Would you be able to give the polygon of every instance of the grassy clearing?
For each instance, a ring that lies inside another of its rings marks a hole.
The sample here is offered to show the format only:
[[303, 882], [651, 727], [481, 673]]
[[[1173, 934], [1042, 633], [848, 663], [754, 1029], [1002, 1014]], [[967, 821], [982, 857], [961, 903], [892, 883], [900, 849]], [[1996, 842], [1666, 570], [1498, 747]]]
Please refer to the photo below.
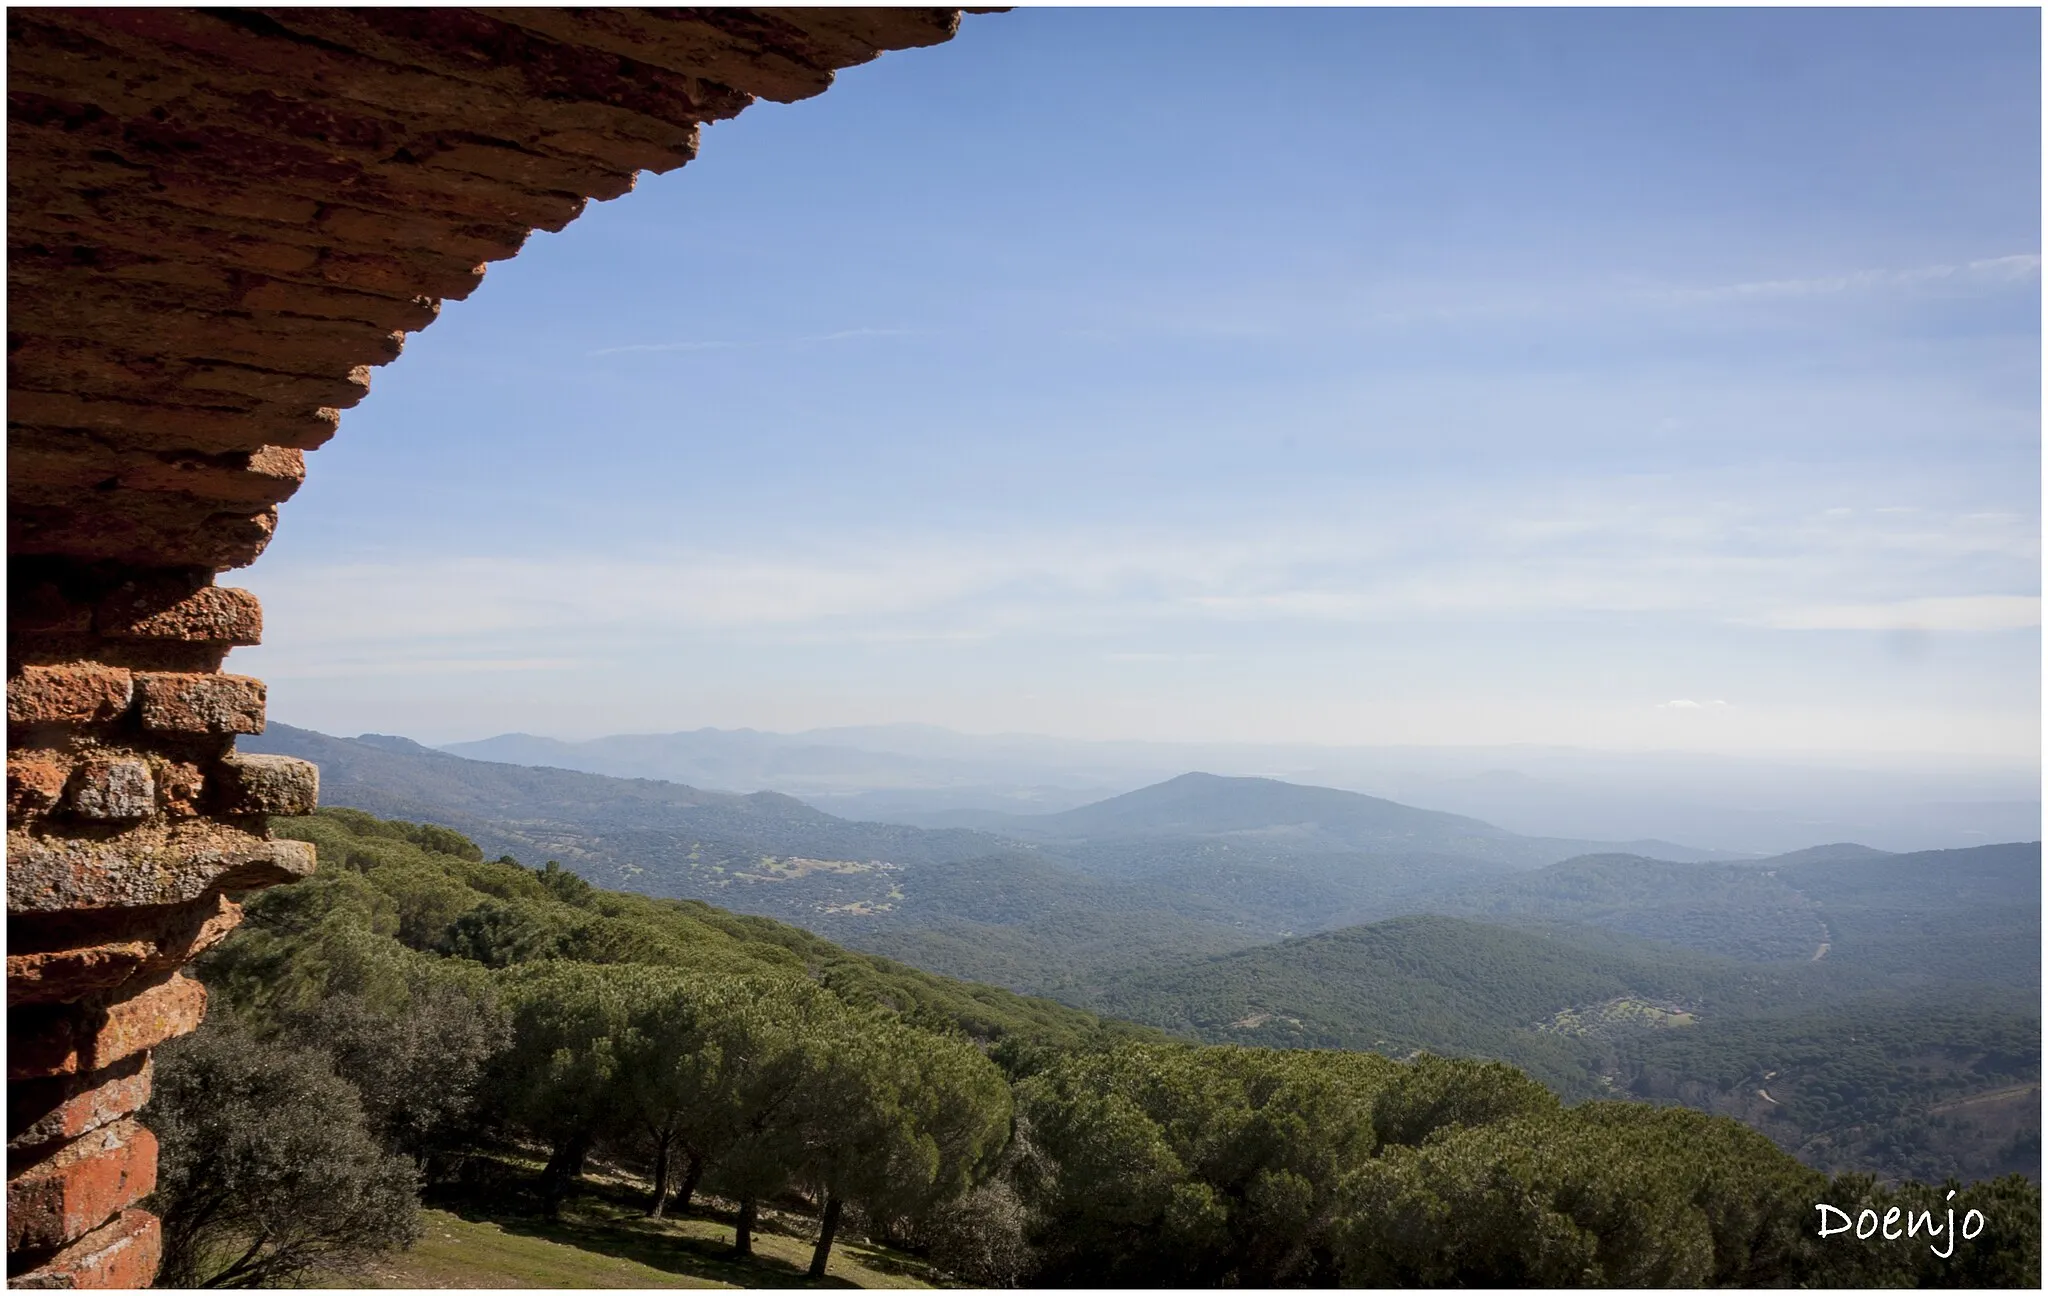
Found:
[[807, 1275], [812, 1246], [808, 1220], [764, 1210], [754, 1237], [755, 1256], [744, 1260], [731, 1257], [733, 1230], [731, 1213], [713, 1208], [694, 1209], [682, 1217], [651, 1221], [641, 1213], [636, 1193], [622, 1184], [585, 1181], [590, 1190], [566, 1203], [559, 1217], [552, 1220], [528, 1209], [522, 1196], [452, 1201], [422, 1211], [423, 1239], [410, 1251], [390, 1254], [352, 1274], [339, 1276], [333, 1285], [390, 1288], [634, 1288], [734, 1287], [923, 1288], [944, 1285], [943, 1277], [915, 1258], [842, 1236], [834, 1248], [825, 1279], [812, 1281]]
[[1622, 997], [1595, 1005], [1561, 1010], [1548, 1021], [1538, 1025], [1538, 1030], [1561, 1035], [1580, 1037], [1608, 1036], [1637, 1030], [1683, 1028], [1697, 1025], [1697, 1018], [1693, 1013], [1677, 1006], [1655, 1004], [1637, 997]]
[[392, 1254], [336, 1281], [331, 1285], [382, 1288], [623, 1288], [724, 1287], [734, 1284], [642, 1264], [638, 1261], [542, 1236], [507, 1230], [493, 1220], [470, 1220], [443, 1210], [423, 1210], [424, 1237], [412, 1250]]

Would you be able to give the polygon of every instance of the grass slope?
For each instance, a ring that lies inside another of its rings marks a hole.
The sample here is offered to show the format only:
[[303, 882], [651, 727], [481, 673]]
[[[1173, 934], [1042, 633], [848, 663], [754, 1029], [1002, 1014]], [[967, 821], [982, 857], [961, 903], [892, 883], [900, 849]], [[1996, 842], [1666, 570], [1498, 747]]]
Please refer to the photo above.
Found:
[[465, 1204], [422, 1211], [423, 1237], [412, 1249], [381, 1258], [335, 1285], [402, 1289], [927, 1288], [942, 1284], [926, 1265], [871, 1244], [847, 1238], [836, 1245], [824, 1280], [808, 1278], [811, 1241], [768, 1225], [755, 1232], [755, 1257], [743, 1260], [731, 1257], [732, 1223], [705, 1211], [657, 1222], [616, 1201], [586, 1196], [569, 1205], [556, 1220]]

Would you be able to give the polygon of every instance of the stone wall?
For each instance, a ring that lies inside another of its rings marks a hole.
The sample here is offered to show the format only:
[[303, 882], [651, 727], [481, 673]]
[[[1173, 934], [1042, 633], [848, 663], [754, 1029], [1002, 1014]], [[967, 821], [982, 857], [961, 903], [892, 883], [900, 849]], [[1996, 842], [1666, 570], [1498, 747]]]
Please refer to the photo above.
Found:
[[487, 262], [514, 255], [532, 229], [560, 230], [585, 207], [692, 158], [701, 124], [732, 116], [758, 98], [789, 102], [825, 90], [836, 69], [952, 36], [960, 11], [924, 9], [653, 10], [423, 9], [335, 10], [10, 9], [8, 13], [8, 1274], [11, 1287], [145, 1286], [157, 1267], [157, 1220], [135, 1206], [155, 1183], [155, 1141], [134, 1116], [150, 1094], [151, 1049], [201, 1021], [206, 990], [179, 970], [240, 921], [239, 895], [311, 872], [311, 847], [269, 838], [266, 815], [305, 813], [317, 800], [317, 771], [300, 761], [235, 754], [235, 736], [264, 728], [264, 684], [221, 670], [230, 649], [261, 639], [257, 600], [214, 579], [260, 555], [306, 463], [411, 333], [479, 284]]

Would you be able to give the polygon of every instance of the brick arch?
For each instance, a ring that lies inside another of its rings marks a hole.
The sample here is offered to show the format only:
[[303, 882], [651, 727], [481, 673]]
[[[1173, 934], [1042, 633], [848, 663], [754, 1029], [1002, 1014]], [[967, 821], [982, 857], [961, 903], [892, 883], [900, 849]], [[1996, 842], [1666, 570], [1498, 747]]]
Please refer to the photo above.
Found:
[[49, 1287], [146, 1285], [157, 1269], [157, 1221], [134, 1206], [155, 1183], [155, 1142], [133, 1116], [149, 1094], [151, 1048], [199, 1024], [206, 992], [178, 970], [236, 926], [242, 893], [311, 872], [311, 847], [269, 838], [266, 815], [306, 811], [318, 796], [314, 768], [285, 758], [235, 755], [234, 736], [264, 727], [264, 685], [220, 670], [230, 649], [261, 639], [257, 600], [214, 579], [260, 555], [315, 450], [405, 341], [538, 229], [560, 230], [585, 208], [693, 157], [701, 124], [733, 116], [757, 99], [792, 102], [824, 91], [837, 69], [953, 36], [961, 11], [933, 9], [10, 10], [8, 14], [8, 1285]]

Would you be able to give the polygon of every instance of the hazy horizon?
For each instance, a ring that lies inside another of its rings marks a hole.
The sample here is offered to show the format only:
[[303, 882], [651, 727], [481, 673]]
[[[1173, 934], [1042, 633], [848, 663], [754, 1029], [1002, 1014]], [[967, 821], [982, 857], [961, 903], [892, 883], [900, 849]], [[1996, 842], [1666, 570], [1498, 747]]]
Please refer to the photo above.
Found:
[[268, 554], [240, 579], [265, 600], [268, 641], [228, 665], [270, 682], [273, 715], [326, 732], [561, 735], [911, 723], [1107, 740], [1451, 746], [1538, 744], [1791, 758], [1795, 752], [2040, 762], [2040, 15], [2023, 10], [1026, 10], [967, 19], [956, 42], [849, 70], [822, 100], [762, 106], [707, 131], [700, 160], [531, 243], [416, 338], [313, 461]]
[[1252, 748], [1421, 753], [1564, 752], [1612, 756], [1672, 756], [1759, 763], [1827, 764], [1838, 768], [1863, 763], [1885, 768], [1916, 764], [1977, 766], [2005, 770], [2042, 768], [2039, 753], [1996, 753], [1820, 748], [1746, 751], [1644, 746], [1626, 747], [1564, 742], [1379, 743], [1367, 741], [1276, 741], [1224, 738], [1157, 739], [1130, 737], [1092, 737], [1035, 730], [975, 730], [914, 720], [775, 728], [759, 725], [682, 724], [675, 727], [624, 729], [571, 734], [509, 729], [426, 735], [399, 730], [328, 728], [280, 716], [284, 723], [348, 738], [373, 733], [405, 738], [439, 749], [505, 737], [530, 737], [574, 745], [615, 738], [657, 737], [708, 732], [789, 737], [833, 735], [882, 730], [927, 730], [974, 740], [1012, 740], [1096, 746], [1158, 747], [1167, 749]]
[[700, 729], [661, 734], [621, 734], [575, 743], [524, 733], [429, 746], [475, 761], [564, 768], [626, 779], [654, 779], [720, 793], [781, 792], [845, 818], [938, 826], [999, 826], [999, 822], [957, 816], [1056, 814], [1195, 772], [1346, 790], [1421, 808], [1459, 814], [1534, 836], [1613, 842], [1658, 840], [1691, 848], [1767, 855], [1845, 840], [1889, 850], [1937, 849], [2040, 838], [2039, 767], [1960, 758], [1756, 759], [1687, 752], [1618, 753], [1559, 746], [1461, 747], [1348, 747], [1071, 741], [1043, 735], [970, 735], [928, 725], [827, 728], [785, 735], [754, 729]]

